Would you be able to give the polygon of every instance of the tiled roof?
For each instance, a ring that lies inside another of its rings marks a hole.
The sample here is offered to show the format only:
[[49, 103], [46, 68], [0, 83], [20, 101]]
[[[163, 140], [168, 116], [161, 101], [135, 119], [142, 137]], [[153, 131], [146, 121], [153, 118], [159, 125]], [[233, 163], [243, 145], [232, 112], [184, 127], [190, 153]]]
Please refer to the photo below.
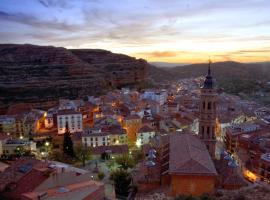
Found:
[[213, 175], [217, 175], [215, 167], [207, 149], [203, 142], [196, 136], [191, 134], [174, 134], [170, 136], [170, 147], [169, 158], [170, 156], [169, 165], [169, 172], [175, 174], [198, 174]]
[[146, 125], [144, 126], [139, 129], [139, 133], [150, 132], [154, 131], [153, 130], [153, 129]]
[[71, 109], [67, 109], [65, 110], [59, 110], [57, 114], [58, 115], [63, 115], [76, 114], [80, 114], [82, 113]]
[[[47, 178], [44, 174], [44, 170], [41, 169], [47, 169], [48, 164], [45, 163], [35, 159], [27, 157], [24, 157], [19, 159], [14, 162], [7, 168], [1, 173], [0, 180], [0, 192], [6, 197], [8, 197], [14, 199], [20, 197], [20, 196], [23, 192], [27, 192], [31, 191], [41, 183]], [[11, 190], [4, 190], [7, 188], [11, 188]]]

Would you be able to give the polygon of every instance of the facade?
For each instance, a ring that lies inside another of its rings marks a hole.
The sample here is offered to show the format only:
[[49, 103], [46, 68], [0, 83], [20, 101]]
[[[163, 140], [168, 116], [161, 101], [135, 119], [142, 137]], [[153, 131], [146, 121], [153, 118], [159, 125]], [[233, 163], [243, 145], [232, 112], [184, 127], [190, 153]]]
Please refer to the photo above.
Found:
[[89, 130], [85, 130], [82, 136], [82, 144], [87, 146], [88, 147], [110, 146], [113, 145], [122, 145], [127, 143], [127, 134], [124, 132], [115, 132], [111, 131], [109, 132], [105, 132], [100, 130], [96, 130], [90, 129]]
[[44, 124], [46, 129], [54, 128], [52, 127], [54, 126], [53, 113], [52, 112], [47, 112], [45, 117]]
[[81, 132], [83, 131], [82, 116], [83, 115], [79, 112], [72, 110], [59, 110], [57, 116], [57, 122], [58, 134], [64, 134], [66, 130], [66, 126], [67, 124], [70, 132], [70, 133]]
[[128, 140], [133, 143], [135, 143], [136, 142], [137, 134], [140, 128], [142, 123], [142, 119], [137, 115], [132, 115], [125, 117], [123, 121], [123, 127], [127, 132]]
[[166, 91], [164, 90], [163, 90], [159, 92], [151, 91], [147, 91], [143, 93], [141, 98], [144, 99], [149, 99], [155, 101], [159, 103], [159, 105], [163, 105], [167, 100], [167, 96], [168, 96]]
[[227, 149], [229, 153], [234, 154], [237, 148], [239, 137], [240, 137], [245, 134], [246, 135], [253, 135], [259, 132], [261, 129], [260, 125], [248, 122], [244, 123], [238, 124], [234, 124], [228, 127], [226, 127], [225, 138], [225, 144]]
[[141, 145], [147, 144], [151, 141], [149, 140], [155, 136], [155, 131], [151, 128], [148, 126], [146, 125], [141, 128], [140, 129], [137, 134], [137, 137], [136, 144]]
[[215, 88], [214, 87], [213, 79], [211, 73], [210, 64], [209, 62], [209, 67], [207, 76], [206, 77], [202, 89], [201, 87], [200, 107], [199, 128], [199, 135], [202, 141], [205, 143], [208, 150], [212, 158], [215, 158], [216, 136], [216, 109], [217, 93]]
[[270, 153], [264, 153], [266, 154], [262, 154], [261, 157], [260, 162], [260, 166], [259, 170], [260, 170], [259, 174], [260, 178], [260, 181], [262, 181], [266, 183], [270, 184]]
[[10, 116], [9, 116], [3, 115], [5, 116], [0, 116], [0, 132], [7, 133], [15, 133], [16, 129], [16, 123], [15, 123], [16, 121], [14, 117]]
[[[35, 152], [36, 150], [36, 143], [32, 141], [19, 140], [13, 139], [8, 139], [8, 140], [1, 142], [2, 148], [2, 155], [12, 155], [16, 154], [16, 150], [19, 148], [22, 148], [27, 151]], [[1, 157], [1, 153], [0, 155]]]
[[205, 193], [211, 193], [214, 191], [215, 183], [217, 177], [217, 173], [215, 167], [211, 158], [205, 145], [196, 135], [188, 134], [174, 134], [170, 136], [169, 143], [164, 146], [163, 154], [162, 167], [162, 181], [164, 184], [169, 183], [170, 187], [171, 195], [176, 196], [181, 194], [198, 196]]

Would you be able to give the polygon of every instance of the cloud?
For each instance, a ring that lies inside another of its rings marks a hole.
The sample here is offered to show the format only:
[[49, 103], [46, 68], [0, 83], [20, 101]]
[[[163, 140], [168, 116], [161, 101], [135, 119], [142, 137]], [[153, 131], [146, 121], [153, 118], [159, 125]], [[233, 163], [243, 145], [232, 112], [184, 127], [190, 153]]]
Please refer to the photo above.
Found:
[[53, 7], [57, 7], [65, 9], [68, 8], [72, 8], [71, 4], [69, 3], [72, 1], [62, 0], [38, 0], [39, 3], [43, 6], [47, 8]]
[[68, 24], [65, 22], [61, 22], [57, 20], [51, 21], [53, 20], [46, 20], [48, 21], [42, 20], [34, 16], [22, 13], [11, 13], [5, 12], [0, 10], [0, 20], [5, 21], [13, 22], [31, 26], [37, 28], [51, 29], [63, 31], [74, 31], [78, 29], [78, 26], [73, 24]]
[[175, 57], [179, 55], [180, 54], [185, 54], [188, 52], [180, 51], [155, 51], [153, 52], [140, 52], [136, 53], [136, 55], [145, 56], [143, 57], [159, 58]]

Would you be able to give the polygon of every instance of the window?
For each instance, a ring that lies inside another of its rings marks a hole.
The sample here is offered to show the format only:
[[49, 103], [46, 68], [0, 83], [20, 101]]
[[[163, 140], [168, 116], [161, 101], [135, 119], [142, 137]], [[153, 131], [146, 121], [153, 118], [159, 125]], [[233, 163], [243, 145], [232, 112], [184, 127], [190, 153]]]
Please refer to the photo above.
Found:
[[210, 127], [208, 125], [207, 130], [208, 137], [210, 134]]
[[106, 145], [104, 141], [103, 144], [104, 147]]
[[89, 139], [92, 141], [93, 141], [93, 138]]
[[211, 110], [211, 104], [212, 106], [211, 102], [208, 102], [208, 110]]
[[203, 109], [205, 109], [205, 102], [203, 102]]
[[98, 138], [96, 136], [95, 141], [98, 141]]

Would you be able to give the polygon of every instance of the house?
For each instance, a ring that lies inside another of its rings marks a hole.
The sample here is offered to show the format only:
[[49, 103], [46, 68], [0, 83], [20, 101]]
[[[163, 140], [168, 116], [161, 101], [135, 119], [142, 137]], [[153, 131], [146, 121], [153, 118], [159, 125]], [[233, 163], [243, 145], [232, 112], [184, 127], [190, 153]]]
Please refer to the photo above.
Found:
[[270, 184], [270, 153], [264, 153], [266, 154], [262, 154], [260, 160], [260, 169], [259, 173], [260, 181], [262, 181], [268, 184]]
[[5, 133], [15, 133], [16, 131], [16, 123], [15, 123], [16, 121], [14, 117], [13, 116], [3, 115], [1, 116], [0, 117], [0, 132]]
[[130, 115], [126, 117], [125, 117], [123, 121], [123, 127], [127, 132], [128, 140], [134, 143], [136, 142], [137, 134], [141, 126], [142, 120], [138, 115]]
[[20, 199], [25, 200], [48, 199], [57, 199], [59, 200], [70, 199], [103, 200], [105, 196], [104, 185], [103, 183], [92, 180], [91, 173], [88, 171], [73, 167], [67, 164], [51, 161], [42, 161], [26, 157], [22, 157], [15, 161], [1, 173], [0, 180], [0, 199]]
[[66, 125], [68, 126], [70, 133], [81, 132], [83, 131], [82, 117], [82, 113], [74, 110], [70, 110], [59, 110], [57, 114], [57, 122], [58, 134], [64, 134], [66, 130]]
[[137, 137], [136, 144], [142, 145], [147, 144], [150, 142], [151, 138], [153, 138], [155, 136], [155, 132], [154, 129], [150, 128], [150, 127], [146, 125], [142, 127], [141, 127], [137, 134]]
[[30, 141], [19, 139], [8, 139], [3, 142], [1, 142], [2, 146], [2, 154], [0, 154], [1, 155], [14, 155], [18, 149], [18, 148], [22, 148], [27, 151], [35, 152], [36, 150], [36, 143], [32, 141]]
[[90, 147], [106, 146], [115, 145], [119, 145], [126, 144], [127, 142], [127, 135], [124, 129], [118, 128], [108, 127], [110, 128], [104, 129], [106, 128], [100, 129], [88, 129], [83, 132], [82, 137], [82, 144], [87, 146]]

